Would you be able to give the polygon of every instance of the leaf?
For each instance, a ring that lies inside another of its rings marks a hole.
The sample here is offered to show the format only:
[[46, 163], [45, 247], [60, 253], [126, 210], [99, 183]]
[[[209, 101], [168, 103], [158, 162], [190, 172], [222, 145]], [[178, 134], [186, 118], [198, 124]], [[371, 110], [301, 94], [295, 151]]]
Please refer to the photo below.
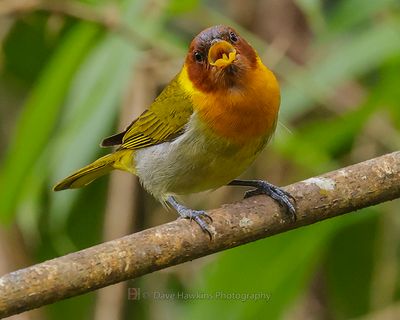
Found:
[[[99, 148], [100, 139], [109, 134], [114, 123], [119, 110], [120, 100], [130, 78], [133, 67], [139, 56], [133, 46], [117, 36], [112, 34], [105, 37], [90, 54], [72, 83], [71, 90], [66, 105], [66, 111], [63, 117], [61, 126], [54, 138], [50, 162], [51, 166], [50, 178], [52, 184], [83, 166], [96, 159], [100, 151], [110, 151]], [[57, 231], [63, 224], [79, 192], [75, 189], [63, 192], [52, 194], [50, 213], [52, 227], [58, 226]]]
[[199, 0], [188, 0], [184, 1], [176, 0], [172, 0], [168, 2], [168, 6], [167, 11], [169, 14], [174, 15], [181, 14], [192, 10], [196, 8], [199, 4]]
[[393, 5], [398, 1], [396, 0], [365, 1], [363, 0], [343, 0], [335, 2], [335, 6], [329, 11], [329, 16], [328, 20], [329, 28], [329, 32], [348, 32], [350, 28], [362, 22], [371, 23], [373, 18], [378, 14], [385, 10], [389, 10], [393, 9]]
[[[279, 319], [306, 285], [328, 240], [338, 225], [336, 221], [332, 220], [308, 227], [292, 231], [230, 250], [219, 255], [217, 260], [203, 270], [201, 283], [189, 290], [194, 293], [201, 292], [210, 294], [214, 298], [205, 300], [194, 300], [183, 312], [182, 318], [200, 319], [209, 318], [244, 319], [254, 319], [258, 318], [271, 319]], [[270, 295], [270, 300], [265, 299], [239, 299], [244, 295], [253, 293], [266, 294]], [[237, 298], [217, 298], [223, 294], [239, 297]]]
[[364, 219], [343, 228], [335, 235], [327, 249], [327, 255], [325, 261], [325, 271], [329, 310], [333, 310], [333, 319], [349, 319], [367, 314], [370, 310], [371, 285], [374, 262], [376, 258], [376, 254], [374, 250], [377, 233], [378, 217], [379, 219], [379, 209], [369, 208], [363, 210]]
[[48, 141], [55, 127], [69, 83], [81, 60], [85, 56], [90, 45], [98, 33], [98, 28], [89, 24], [80, 24], [71, 30], [46, 67], [28, 99], [18, 120], [15, 135], [0, 169], [0, 221], [4, 223], [11, 221], [19, 196], [19, 191], [23, 188], [26, 177]]
[[[111, 33], [105, 36], [92, 51], [76, 76], [72, 85], [68, 98], [66, 110], [63, 117], [61, 127], [51, 148], [50, 173], [51, 185], [83, 166], [93, 161], [98, 157], [100, 152], [107, 152], [111, 151], [99, 148], [99, 143], [103, 137], [109, 135], [119, 113], [123, 95], [133, 75], [135, 64], [140, 62], [143, 57], [136, 44], [130, 42], [119, 34]], [[50, 218], [50, 227], [60, 242], [57, 249], [60, 253], [71, 249], [70, 242], [66, 237], [64, 228], [70, 213], [81, 190], [69, 190], [64, 192], [51, 193]], [[142, 2], [126, 1], [120, 5], [123, 13], [123, 19], [127, 25], [140, 24], [134, 31], [140, 33], [142, 37], [147, 38], [156, 33], [162, 28], [160, 23], [152, 23], [159, 13], [142, 23], [139, 23], [142, 10], [147, 9]], [[130, 123], [133, 119], [126, 119], [126, 125]]]
[[354, 141], [367, 122], [369, 118], [378, 107], [376, 100], [375, 94], [372, 94], [363, 105], [356, 109], [328, 120], [322, 119], [318, 119], [304, 123], [298, 130], [295, 135], [288, 136], [288, 135], [277, 137], [274, 145], [281, 152], [292, 159], [296, 163], [310, 170], [315, 174], [335, 169], [340, 164], [335, 162], [337, 158], [351, 150]]
[[347, 40], [336, 41], [332, 48], [338, 48], [327, 53], [323, 58], [318, 61], [310, 61], [308, 68], [296, 72], [286, 73], [287, 84], [284, 85], [282, 91], [282, 105], [280, 115], [283, 122], [296, 118], [313, 107], [316, 102], [323, 102], [325, 98], [334, 93], [333, 89], [342, 82], [357, 77], [377, 68], [384, 60], [397, 55], [400, 50], [400, 31], [399, 24], [394, 22], [386, 21], [356, 36], [354, 35]]

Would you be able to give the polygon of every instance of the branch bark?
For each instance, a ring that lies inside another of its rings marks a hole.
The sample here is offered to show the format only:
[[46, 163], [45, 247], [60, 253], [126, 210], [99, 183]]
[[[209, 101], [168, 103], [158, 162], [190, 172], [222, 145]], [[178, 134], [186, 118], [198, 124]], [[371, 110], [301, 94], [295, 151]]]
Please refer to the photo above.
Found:
[[297, 222], [284, 221], [284, 212], [273, 200], [265, 196], [256, 196], [236, 203], [225, 205], [209, 212], [213, 219], [212, 227], [215, 234], [212, 241], [195, 223], [181, 219], [61, 257], [7, 274], [0, 278], [0, 317], [8, 316], [81, 294], [122, 281], [138, 277], [158, 270], [279, 233], [327, 219], [365, 207], [400, 197], [400, 152], [396, 152], [290, 185], [284, 189], [290, 192], [297, 199]]

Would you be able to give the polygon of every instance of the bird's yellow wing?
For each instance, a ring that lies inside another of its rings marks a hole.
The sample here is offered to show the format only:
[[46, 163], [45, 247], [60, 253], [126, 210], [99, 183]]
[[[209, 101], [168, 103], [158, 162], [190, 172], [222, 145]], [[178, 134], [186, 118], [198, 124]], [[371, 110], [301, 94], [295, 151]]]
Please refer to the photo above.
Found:
[[131, 123], [125, 131], [116, 135], [103, 139], [102, 146], [121, 145], [120, 149], [139, 149], [174, 139], [181, 134], [193, 111], [193, 109], [190, 97], [184, 90], [176, 77], [161, 93], [152, 104], [149, 109], [144, 112], [141, 116]]

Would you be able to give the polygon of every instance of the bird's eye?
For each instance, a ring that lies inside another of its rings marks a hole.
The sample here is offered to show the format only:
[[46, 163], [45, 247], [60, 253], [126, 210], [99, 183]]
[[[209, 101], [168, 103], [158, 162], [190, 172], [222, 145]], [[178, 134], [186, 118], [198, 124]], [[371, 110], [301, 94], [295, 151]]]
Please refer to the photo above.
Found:
[[203, 56], [201, 52], [197, 51], [194, 52], [194, 57], [197, 62], [202, 62], [203, 60]]
[[230, 32], [229, 37], [230, 35], [230, 40], [235, 43], [236, 42], [238, 41], [238, 37], [237, 36], [234, 32]]

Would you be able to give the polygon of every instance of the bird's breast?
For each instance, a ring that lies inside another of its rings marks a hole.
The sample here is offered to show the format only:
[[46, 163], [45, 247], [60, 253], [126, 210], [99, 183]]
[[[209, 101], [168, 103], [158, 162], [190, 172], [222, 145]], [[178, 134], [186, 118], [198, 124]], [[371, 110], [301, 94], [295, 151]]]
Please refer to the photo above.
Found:
[[273, 73], [264, 67], [255, 70], [248, 74], [248, 77], [241, 87], [234, 87], [228, 90], [209, 93], [201, 93], [193, 95], [193, 103], [201, 121], [217, 135], [239, 144], [247, 143], [249, 140], [272, 135], [275, 129], [279, 110], [280, 98], [279, 85]]

